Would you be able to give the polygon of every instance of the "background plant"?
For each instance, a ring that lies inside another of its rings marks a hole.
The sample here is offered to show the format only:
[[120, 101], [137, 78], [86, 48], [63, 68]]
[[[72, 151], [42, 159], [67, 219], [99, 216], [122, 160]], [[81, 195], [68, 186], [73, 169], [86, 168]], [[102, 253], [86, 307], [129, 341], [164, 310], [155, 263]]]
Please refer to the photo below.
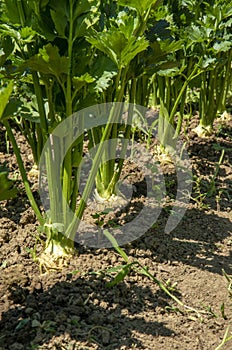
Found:
[[230, 28], [231, 24], [231, 8], [227, 1], [219, 0], [207, 2], [190, 0], [191, 1], [178, 1], [174, 4], [168, 0], [167, 3], [173, 14], [173, 19], [177, 30], [176, 34], [184, 40], [185, 55], [187, 65], [191, 70], [196, 66], [197, 62], [201, 71], [200, 75], [198, 75], [187, 85], [194, 90], [199, 90], [199, 116], [200, 120], [199, 125], [195, 130], [199, 136], [203, 136], [212, 131], [213, 122], [217, 116], [223, 113], [226, 108], [226, 95], [227, 97], [231, 78], [231, 32]]

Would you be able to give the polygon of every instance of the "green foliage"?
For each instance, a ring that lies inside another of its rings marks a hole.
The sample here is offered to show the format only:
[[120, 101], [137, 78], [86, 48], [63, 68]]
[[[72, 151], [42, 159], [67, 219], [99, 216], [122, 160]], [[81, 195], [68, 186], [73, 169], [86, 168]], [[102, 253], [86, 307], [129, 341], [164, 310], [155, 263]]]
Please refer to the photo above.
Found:
[[131, 16], [124, 16], [127, 14], [122, 15], [121, 12], [119, 18], [115, 22], [116, 25], [112, 25], [107, 31], [100, 32], [92, 31], [91, 35], [87, 37], [87, 41], [89, 42], [98, 49], [106, 54], [118, 67], [120, 69], [127, 66], [134, 58], [137, 54], [143, 51], [148, 47], [148, 43], [144, 37], [137, 37], [133, 35], [133, 33], [136, 27], [135, 19]]
[[54, 76], [59, 79], [62, 78], [62, 75], [67, 75], [68, 73], [68, 68], [69, 60], [68, 58], [63, 56], [63, 57], [60, 56], [58, 47], [54, 46], [53, 45], [49, 43], [41, 49], [39, 49], [39, 53], [28, 60], [26, 61], [26, 65], [32, 69], [32, 70], [40, 72], [40, 73]]
[[[48, 0], [5, 0], [0, 3], [0, 77], [2, 81], [0, 95], [0, 118], [10, 132], [10, 119], [13, 118], [31, 147], [35, 163], [39, 162], [42, 150], [52, 131], [61, 121], [85, 107], [102, 102], [118, 102], [125, 101], [146, 106], [149, 104], [160, 107], [160, 114], [166, 121], [159, 123], [159, 135], [164, 145], [172, 145], [181, 129], [186, 107], [186, 97], [189, 89], [195, 91], [201, 119], [200, 126], [202, 130], [209, 130], [218, 114], [226, 109], [226, 98], [232, 75], [231, 61], [232, 53], [232, 11], [230, 3], [225, 0], [204, 1], [190, 0], [148, 0], [144, 1], [132, 0], [109, 1], [89, 0], [66, 0], [62, 1]], [[83, 155], [83, 134], [72, 146], [66, 155], [61, 171], [61, 181], [64, 199], [62, 203], [51, 199], [51, 213], [63, 212], [67, 203], [73, 211], [77, 210], [79, 218], [83, 214], [84, 206], [78, 211], [76, 207], [78, 192], [77, 176]], [[115, 187], [124, 163], [111, 160], [103, 162], [95, 178], [96, 189], [107, 198], [115, 193]], [[88, 131], [89, 149], [111, 138], [116, 138], [120, 133], [126, 140], [131, 138], [131, 126], [108, 126], [109, 123], [98, 128]], [[28, 193], [41, 222], [41, 214], [32, 199], [25, 172], [13, 133], [9, 133], [14, 147]], [[56, 190], [50, 177], [49, 190], [52, 199]], [[125, 268], [118, 279], [130, 272]], [[102, 152], [102, 160], [107, 159], [106, 151]], [[169, 123], [176, 132], [170, 134]], [[88, 188], [85, 193], [86, 197], [90, 193]], [[49, 155], [48, 154], [47, 164], [49, 170]]]

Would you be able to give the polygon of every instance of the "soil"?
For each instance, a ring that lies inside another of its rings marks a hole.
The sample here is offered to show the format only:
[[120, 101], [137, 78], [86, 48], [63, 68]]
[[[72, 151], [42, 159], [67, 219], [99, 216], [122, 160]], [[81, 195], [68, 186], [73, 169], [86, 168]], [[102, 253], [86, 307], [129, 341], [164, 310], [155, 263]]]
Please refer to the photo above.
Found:
[[[14, 154], [11, 148], [7, 151], [4, 139], [4, 130], [0, 126], [0, 161], [6, 163], [11, 172], [11, 176], [18, 179], [19, 195], [14, 199], [1, 202], [0, 221], [0, 350], [59, 349], [109, 349], [196, 350], [216, 350], [229, 326], [229, 336], [232, 329], [232, 293], [229, 283], [223, 274], [232, 275], [232, 213], [231, 209], [232, 187], [232, 120], [217, 121], [213, 135], [207, 138], [199, 138], [193, 131], [198, 119], [193, 118], [188, 126], [188, 133], [183, 135], [193, 168], [194, 178], [192, 195], [185, 214], [178, 226], [169, 234], [164, 231], [176, 193], [176, 181], [175, 170], [171, 164], [163, 164], [162, 168], [168, 193], [168, 199], [155, 225], [135, 241], [122, 247], [130, 258], [149, 268], [149, 272], [162, 282], [187, 306], [196, 309], [198, 313], [182, 307], [161, 290], [157, 283], [134, 270], [119, 283], [111, 287], [107, 286], [107, 282], [112, 281], [116, 273], [105, 271], [124, 263], [122, 257], [112, 248], [96, 249], [78, 245], [78, 253], [60, 270], [41, 273], [36, 257], [42, 250], [41, 235], [38, 229], [38, 223], [31, 209], [22, 186]], [[33, 176], [32, 157], [23, 136], [17, 133], [17, 137], [25, 164], [29, 172], [33, 190], [38, 200], [37, 183]], [[224, 349], [232, 349], [232, 341], [225, 344]], [[224, 155], [221, 165], [217, 167], [222, 151]], [[117, 216], [119, 222], [125, 218], [125, 213]], [[138, 202], [143, 200], [143, 195], [134, 199]], [[130, 212], [129, 218], [136, 214]], [[91, 218], [87, 211], [86, 218]]]

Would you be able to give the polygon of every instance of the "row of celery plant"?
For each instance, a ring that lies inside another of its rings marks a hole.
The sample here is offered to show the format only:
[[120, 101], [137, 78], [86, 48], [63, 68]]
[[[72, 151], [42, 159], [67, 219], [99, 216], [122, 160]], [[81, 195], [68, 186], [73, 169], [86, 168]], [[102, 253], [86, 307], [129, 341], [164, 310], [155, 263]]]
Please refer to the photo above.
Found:
[[[173, 125], [178, 111], [176, 136], [181, 128], [184, 111], [187, 86], [196, 87], [199, 81], [205, 82], [200, 89], [202, 106], [199, 110], [203, 113], [203, 101], [207, 101], [206, 97], [206, 87], [212, 91], [212, 84], [206, 85], [206, 76], [214, 74], [216, 80], [215, 64], [219, 61], [223, 67], [221, 77], [223, 96], [220, 100], [220, 109], [224, 108], [229, 79], [223, 79], [231, 70], [231, 54], [228, 58], [223, 52], [231, 52], [228, 38], [224, 42], [221, 36], [222, 31], [226, 32], [231, 13], [224, 0], [215, 1], [212, 7], [215, 11], [219, 1], [219, 14], [210, 15], [208, 7], [195, 1], [178, 1], [174, 9], [172, 1], [145, 1], [141, 3], [135, 0], [114, 2], [104, 1], [99, 2], [90, 0], [81, 2], [65, 1], [58, 3], [53, 0], [47, 1], [1, 1], [5, 7], [1, 29], [1, 40], [4, 54], [0, 57], [6, 61], [9, 56], [12, 62], [5, 71], [5, 79], [14, 78], [17, 82], [15, 93], [22, 95], [18, 104], [18, 122], [30, 145], [37, 163], [46, 140], [53, 142], [49, 136], [56, 125], [75, 112], [91, 104], [116, 101], [127, 101], [147, 106], [151, 92], [153, 96], [153, 104], [160, 104], [161, 115]], [[83, 214], [86, 201], [95, 180], [98, 195], [103, 200], [108, 199], [116, 193], [116, 186], [123, 164], [122, 158], [118, 163], [113, 159], [103, 162], [110, 157], [106, 150], [99, 150], [98, 155], [102, 152], [103, 161], [96, 174], [94, 169], [90, 177], [80, 205], [76, 208], [78, 192], [77, 175], [83, 152], [83, 137], [79, 137], [66, 154], [61, 177], [64, 199], [62, 203], [53, 196], [56, 192], [48, 171], [51, 212], [51, 217], [57, 217], [57, 213], [65, 213], [66, 202], [80, 219]], [[94, 128], [88, 132], [89, 149], [101, 142], [118, 136], [118, 123], [109, 124]], [[74, 242], [64, 236], [51, 225], [46, 226], [48, 238], [47, 249], [52, 252], [55, 243], [72, 251]], [[168, 143], [168, 130], [163, 129], [166, 124], [162, 125], [160, 117], [160, 131], [163, 144]], [[124, 131], [124, 138], [130, 138], [130, 120]], [[17, 146], [9, 129], [9, 121], [4, 119], [16, 151]], [[202, 22], [208, 10], [209, 23]], [[211, 57], [217, 50], [222, 59]], [[52, 156], [48, 154], [47, 165], [52, 164]], [[220, 36], [219, 50], [214, 49], [216, 44]], [[201, 114], [201, 124], [205, 124], [204, 119], [206, 114]], [[64, 216], [63, 221], [66, 228], [68, 218]], [[39, 214], [40, 223], [44, 224], [44, 218]], [[36, 94], [36, 102], [29, 96]], [[221, 16], [216, 25], [214, 19]], [[22, 165], [18, 151], [18, 162]], [[112, 157], [115, 150], [110, 150]], [[215, 116], [211, 115], [211, 122]]]
[[[24, 133], [33, 125], [35, 132], [31, 137], [26, 136], [34, 151], [35, 162], [39, 160], [40, 152], [46, 141], [53, 143], [53, 139], [49, 136], [57, 124], [85, 106], [94, 102], [102, 102], [103, 95], [106, 101], [111, 100], [119, 102], [124, 100], [126, 95], [130, 96], [130, 101], [134, 101], [134, 84], [128, 75], [130, 64], [137, 54], [147, 48], [148, 43], [143, 35], [147, 18], [155, 1], [147, 1], [141, 7], [138, 3], [132, 11], [132, 15], [125, 14], [123, 1], [119, 2], [119, 7], [115, 16], [112, 16], [107, 28], [100, 29], [97, 23], [100, 15], [98, 1], [85, 1], [80, 4], [73, 1], [67, 1], [58, 3], [53, 0], [44, 2], [29, 1], [6, 1], [4, 3], [4, 20], [1, 25], [2, 42], [10, 42], [12, 49], [8, 56], [12, 61], [12, 67], [17, 67], [12, 71], [11, 78], [19, 80], [15, 94], [20, 92], [24, 85], [35, 94], [39, 120], [33, 120], [24, 97], [17, 111], [21, 129]], [[51, 152], [47, 154], [47, 172], [50, 197], [50, 216], [48, 220], [42, 216], [32, 198], [19, 150], [14, 135], [11, 131], [9, 118], [4, 118], [4, 122], [16, 154], [24, 182], [33, 207], [41, 223], [45, 228], [48, 239], [45, 251], [53, 254], [60, 255], [73, 251], [73, 240], [56, 229], [57, 215], [65, 215], [60, 220], [66, 229], [68, 224], [65, 209], [67, 203], [80, 219], [83, 214], [86, 201], [96, 177], [97, 190], [101, 195], [108, 191], [107, 198], [115, 192], [115, 186], [122, 168], [122, 160], [118, 165], [118, 171], [115, 172], [115, 162], [110, 161], [105, 163], [99, 170], [97, 177], [93, 175], [98, 167], [97, 162], [91, 171], [80, 204], [76, 209], [78, 191], [77, 184], [77, 170], [82, 158], [83, 148], [83, 137], [79, 138], [70, 148], [65, 156], [61, 177], [63, 196], [62, 204], [56, 196], [51, 170], [54, 160]], [[91, 131], [90, 146], [101, 141], [95, 158], [99, 164], [99, 157], [103, 152], [101, 145], [104, 141], [117, 135], [117, 123], [112, 123], [113, 113], [103, 130], [98, 128]], [[108, 63], [111, 68], [110, 74], [106, 75], [107, 69], [99, 72], [99, 63], [104, 61]], [[104, 190], [99, 185], [98, 177], [104, 178]], [[130, 137], [130, 126], [125, 128], [125, 137]], [[112, 180], [112, 173], [117, 173], [116, 178]], [[7, 71], [4, 78], [10, 79]], [[112, 62], [115, 66], [112, 73]]]
[[186, 1], [181, 0], [174, 2], [167, 0], [166, 5], [161, 10], [161, 15], [165, 18], [169, 18], [169, 22], [162, 20], [159, 30], [160, 35], [153, 43], [163, 54], [166, 51], [159, 48], [165, 47], [164, 43], [161, 39], [165, 37], [169, 39], [171, 45], [176, 47], [176, 53], [174, 57], [167, 50], [166, 62], [171, 61], [174, 67], [158, 67], [157, 72], [152, 78], [154, 97], [154, 102], [160, 104], [161, 111], [168, 119], [170, 123], [174, 126], [174, 117], [178, 115], [176, 130], [176, 134], [180, 133], [186, 102], [186, 93], [188, 88], [199, 92], [199, 124], [195, 131], [201, 136], [212, 132], [213, 122], [217, 116], [225, 111], [226, 107], [226, 100], [231, 80], [231, 58], [232, 44], [231, 35], [232, 10], [230, 4], [224, 0], [213, 0], [208, 3], [201, 1], [192, 0]]

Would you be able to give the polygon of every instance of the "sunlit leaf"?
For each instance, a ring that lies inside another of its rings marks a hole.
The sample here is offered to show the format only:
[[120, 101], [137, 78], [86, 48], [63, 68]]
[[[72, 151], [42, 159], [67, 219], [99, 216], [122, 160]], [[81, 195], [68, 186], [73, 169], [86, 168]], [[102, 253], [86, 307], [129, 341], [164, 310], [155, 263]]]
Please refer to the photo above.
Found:
[[142, 14], [146, 11], [152, 6], [156, 4], [160, 0], [142, 0], [144, 1], [138, 0], [119, 0], [118, 3], [120, 5], [130, 7], [135, 9], [139, 12], [138, 13]]
[[124, 33], [123, 33], [116, 28], [112, 28], [106, 32], [95, 32], [91, 37], [87, 37], [87, 41], [104, 53], [120, 68], [124, 66], [127, 66], [130, 62], [138, 53], [143, 51], [147, 48], [148, 44], [147, 40], [143, 37], [139, 37], [137, 38], [133, 36], [127, 38]]
[[134, 18], [134, 16], [130, 15], [125, 11], [121, 11], [118, 15], [115, 21], [115, 22], [117, 25], [119, 30], [128, 38], [132, 36], [138, 24], [138, 18]]
[[169, 68], [161, 70], [160, 70], [156, 73], [159, 74], [161, 76], [166, 76], [170, 77], [178, 75], [180, 72], [180, 71], [179, 67], [172, 67], [174, 68]]
[[22, 40], [25, 42], [29, 43], [33, 41], [34, 38], [37, 33], [30, 27], [23, 27], [20, 31], [20, 35]]
[[88, 29], [95, 24], [98, 20], [98, 16], [96, 13], [96, 15], [92, 13], [88, 13], [77, 18], [76, 22], [75, 23], [75, 29], [74, 38], [82, 37], [86, 35], [88, 35]]
[[208, 57], [207, 57], [203, 60], [202, 64], [202, 68], [204, 69], [208, 67], [214, 63], [216, 62], [216, 58]]
[[118, 244], [116, 240], [110, 233], [108, 230], [104, 230], [104, 234], [109, 240], [112, 244], [112, 245], [116, 251], [120, 254], [123, 259], [128, 263], [129, 259], [129, 258], [125, 252], [122, 248], [118, 246]]
[[168, 53], [172, 53], [177, 51], [183, 48], [183, 40], [174, 41], [168, 40], [163, 40], [165, 41], [160, 41], [160, 47], [162, 51]]
[[108, 88], [112, 82], [112, 78], [118, 73], [111, 71], [113, 72], [105, 71], [101, 77], [97, 80], [95, 88], [97, 91], [102, 92]]
[[76, 4], [74, 12], [74, 19], [75, 19], [80, 16], [89, 12], [95, 12], [99, 4], [99, 1], [97, 0], [79, 0]]
[[223, 40], [225, 41], [217, 42], [213, 45], [214, 50], [218, 52], [226, 52], [231, 49], [232, 45], [232, 41], [227, 41]]
[[88, 84], [93, 83], [95, 80], [96, 79], [92, 77], [89, 73], [85, 73], [85, 74], [79, 77], [73, 77], [73, 81], [72, 79], [74, 85], [76, 89], [76, 90], [80, 90], [80, 89]]

